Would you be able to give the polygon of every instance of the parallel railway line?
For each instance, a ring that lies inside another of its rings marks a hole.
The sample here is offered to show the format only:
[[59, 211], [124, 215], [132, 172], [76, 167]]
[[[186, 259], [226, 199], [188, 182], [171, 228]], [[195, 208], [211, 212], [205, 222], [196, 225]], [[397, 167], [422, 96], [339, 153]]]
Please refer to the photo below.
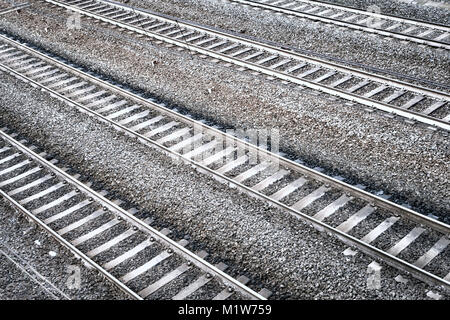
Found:
[[0, 10], [0, 15], [6, 14], [12, 12], [17, 11], [21, 9], [26, 8], [30, 6], [29, 3], [23, 3], [21, 4], [15, 5], [11, 7], [3, 9]]
[[21, 212], [49, 233], [59, 242], [98, 271], [106, 278], [131, 297], [135, 299], [172, 299], [176, 300], [191, 299], [250, 299], [265, 300], [271, 292], [264, 288], [258, 294], [244, 284], [250, 280], [244, 276], [235, 279], [223, 272], [227, 267], [223, 262], [213, 266], [205, 260], [207, 253], [202, 251], [195, 254], [184, 247], [190, 243], [184, 239], [174, 241], [168, 237], [169, 229], [158, 230], [150, 226], [151, 220], [136, 219], [137, 211], [131, 209], [126, 211], [120, 207], [120, 201], [107, 199], [107, 191], [96, 191], [91, 188], [91, 182], [81, 182], [78, 174], [71, 176], [69, 167], [60, 168], [56, 166], [58, 160], [43, 152], [37, 153], [36, 147], [28, 144], [26, 140], [17, 141], [15, 133], [9, 133], [7, 128], [1, 128], [0, 133], [0, 194]]
[[290, 82], [367, 106], [446, 130], [450, 130], [450, 93], [428, 88], [344, 66], [317, 58], [311, 58], [295, 52], [202, 26], [146, 11], [139, 10], [109, 1], [103, 0], [44, 0], [49, 3], [128, 30], [183, 48], [193, 51], [220, 61], [237, 65], [243, 70], [252, 70], [273, 77]]
[[143, 143], [157, 148], [171, 157], [190, 164], [198, 170], [236, 187], [243, 191], [284, 210], [295, 217], [307, 221], [315, 227], [372, 256], [428, 282], [441, 285], [448, 290], [450, 282], [449, 253], [450, 226], [330, 177], [221, 131], [213, 128], [102, 80], [90, 74], [17, 41], [2, 35], [0, 39], [0, 68], [22, 80], [42, 89], [54, 96], [100, 120], [106, 122]]
[[309, 19], [337, 25], [343, 27], [381, 35], [384, 36], [431, 46], [448, 50], [450, 49], [450, 27], [439, 24], [417, 20], [404, 18], [337, 5], [321, 2], [305, 0], [226, 0], [233, 2], [253, 7]]

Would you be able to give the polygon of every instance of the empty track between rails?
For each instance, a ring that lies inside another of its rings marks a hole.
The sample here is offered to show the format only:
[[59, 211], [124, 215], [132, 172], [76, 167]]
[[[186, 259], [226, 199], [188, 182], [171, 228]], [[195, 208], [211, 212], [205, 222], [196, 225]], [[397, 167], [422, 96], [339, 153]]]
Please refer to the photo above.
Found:
[[[305, 220], [315, 227], [372, 256], [427, 282], [450, 288], [449, 243], [450, 226], [321, 173], [190, 118], [101, 79], [50, 55], [5, 36], [0, 35], [0, 69], [7, 72], [94, 117], [137, 139], [142, 143], [158, 149], [173, 158], [191, 165], [198, 170], [285, 211], [297, 218]], [[7, 156], [0, 163], [8, 161]]]
[[370, 108], [375, 108], [446, 130], [450, 130], [450, 93], [420, 86], [385, 77], [315, 58], [308, 57], [295, 52], [207, 27], [134, 8], [106, 0], [44, 0], [60, 8], [71, 10], [87, 16], [161, 41], [211, 57], [216, 62], [221, 61], [234, 64], [245, 70], [250, 70], [293, 83], [364, 105]]
[[91, 182], [82, 183], [78, 174], [71, 176], [69, 167], [60, 168], [56, 166], [58, 160], [50, 157], [44, 152], [36, 153], [36, 146], [27, 146], [27, 140], [15, 140], [16, 133], [8, 133], [8, 128], [1, 128], [0, 133], [0, 194], [21, 212], [49, 233], [59, 242], [111, 281], [123, 291], [135, 299], [172, 299], [176, 300], [193, 299], [250, 299], [265, 300], [271, 292], [264, 288], [259, 294], [245, 285], [250, 280], [242, 275], [236, 280], [223, 272], [227, 267], [223, 262], [213, 266], [204, 259], [208, 254], [204, 251], [195, 254], [184, 247], [190, 243], [184, 239], [173, 241], [167, 236], [171, 231], [167, 229], [158, 230], [150, 226], [151, 221], [138, 219], [136, 210], [131, 209], [126, 211], [120, 207], [120, 201], [106, 199], [107, 191], [96, 191], [90, 188]]
[[232, 2], [253, 7], [313, 20], [371, 33], [407, 41], [413, 42], [447, 50], [450, 50], [450, 27], [445, 25], [412, 19], [408, 19], [375, 12], [366, 11], [348, 7], [321, 2], [304, 0], [225, 0]]

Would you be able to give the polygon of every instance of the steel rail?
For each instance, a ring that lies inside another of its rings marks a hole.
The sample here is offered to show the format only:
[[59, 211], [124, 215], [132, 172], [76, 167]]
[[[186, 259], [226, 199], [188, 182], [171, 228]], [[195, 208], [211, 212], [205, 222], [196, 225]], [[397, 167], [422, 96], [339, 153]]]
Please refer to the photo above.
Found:
[[[109, 209], [113, 213], [123, 218], [133, 226], [146, 233], [150, 233], [154, 237], [160, 240], [162, 243], [171, 248], [178, 254], [182, 256], [204, 271], [216, 275], [222, 279], [226, 285], [230, 285], [247, 297], [259, 300], [267, 300], [263, 296], [249, 288], [205, 260], [200, 258], [192, 252], [128, 212], [122, 208], [59, 168], [9, 136], [0, 129], [0, 136], [2, 137], [16, 148], [50, 170], [76, 188]], [[57, 239], [63, 241], [62, 243], [72, 249], [76, 250], [76, 253], [85, 259], [89, 258], [60, 236], [32, 214], [33, 213], [29, 213], [35, 222], [36, 221], [54, 236], [58, 236]], [[118, 284], [121, 282], [115, 278], [95, 262], [88, 262], [114, 282]], [[143, 299], [121, 283], [120, 287], [124, 290], [128, 290], [129, 294], [138, 299]], [[20, 206], [21, 210], [28, 211], [24, 208], [0, 189], [2, 195], [6, 195], [7, 199], [12, 201]]]
[[[219, 30], [200, 25], [181, 19], [176, 19], [165, 15], [147, 11], [147, 10], [134, 8], [109, 0], [92, 0], [94, 1], [110, 5], [120, 9], [157, 18], [165, 22], [175, 24], [189, 28], [196, 29], [200, 29], [201, 31], [213, 36], [220, 35], [221, 37], [230, 38], [234, 41], [248, 45], [272, 53], [277, 54], [282, 53], [288, 57], [293, 58], [299, 58], [311, 61], [322, 66], [330, 68], [375, 81], [379, 81], [388, 85], [397, 85], [420, 94], [426, 94], [438, 99], [450, 99], [450, 93], [440, 91], [433, 89], [420, 86], [378, 75], [373, 75], [355, 68], [344, 66], [318, 58], [310, 57], [305, 55], [268, 44], [245, 38]], [[103, 18], [108, 20], [104, 22], [114, 22], [129, 27], [144, 31], [149, 34], [153, 35], [153, 32], [138, 28], [124, 22], [119, 22], [109, 18], [101, 17], [100, 15], [94, 14], [86, 10], [69, 5], [57, 0], [43, 0], [57, 5], [62, 4], [68, 9], [77, 9], [78, 13], [89, 14], [94, 18]], [[190, 47], [196, 45], [187, 44]], [[185, 45], [183, 41], [178, 41]], [[163, 37], [169, 39], [169, 37]]]
[[[407, 271], [419, 279], [426, 282], [440, 285], [447, 289], [450, 289], [450, 282], [403, 260], [324, 223], [298, 210], [294, 210], [288, 206], [234, 180], [207, 167], [191, 159], [187, 158], [163, 145], [146, 137], [115, 122], [80, 104], [69, 99], [53, 90], [49, 89], [35, 81], [24, 76], [8, 67], [2, 66], [10, 73], [41, 88], [69, 104], [74, 106], [83, 111], [93, 115], [99, 119], [110, 124], [129, 135], [135, 137], [145, 144], [161, 150], [170, 157], [175, 158], [191, 165], [201, 172], [203, 172], [237, 187], [247, 193], [265, 201], [287, 212], [296, 218], [301, 219], [310, 223], [319, 230], [328, 232], [347, 244], [357, 248], [369, 255], [401, 270]], [[424, 224], [435, 226], [437, 230], [448, 235], [450, 230], [450, 226], [421, 215], [413, 211], [395, 204], [332, 178], [273, 154], [268, 151], [244, 142], [237, 138], [230, 136], [229, 138], [262, 152], [273, 158], [276, 158], [301, 172], [307, 172], [312, 176], [318, 177], [320, 181], [326, 180], [329, 184], [340, 185], [341, 189], [348, 189], [353, 191], [353, 193], [361, 194], [372, 199], [372, 203], [378, 203], [387, 204], [396, 212], [400, 211], [406, 216], [412, 218], [416, 218]], [[126, 212], [121, 214], [131, 217], [130, 218], [134, 224], [141, 228], [147, 226], [138, 219]], [[139, 100], [146, 104], [154, 105], [141, 97], [135, 97]], [[115, 204], [111, 203], [111, 207], [120, 209]], [[126, 96], [133, 97], [132, 93], [126, 93]], [[116, 88], [117, 92], [121, 92], [123, 89]], [[188, 119], [190, 123], [196, 122], [191, 119]], [[222, 136], [227, 135], [219, 131]], [[108, 83], [107, 87], [112, 87]], [[159, 106], [159, 108], [166, 109], [163, 107]]]
[[371, 12], [365, 11], [365, 10], [354, 7], [341, 4], [334, 4], [326, 1], [316, 0], [310, 1], [312, 0], [297, 0], [300, 1], [305, 2], [313, 4], [317, 4], [333, 8], [340, 9], [344, 8], [346, 10], [350, 12], [357, 13], [366, 13], [373, 16], [381, 18], [386, 16], [398, 22], [401, 22], [415, 24], [419, 26], [423, 26], [426, 27], [430, 25], [444, 31], [450, 30], [449, 26], [444, 24], [432, 22], [427, 21], [418, 19], [408, 18], [390, 14]]
[[[303, 18], [306, 18], [350, 28], [366, 32], [379, 34], [384, 36], [393, 37], [402, 40], [412, 41], [421, 44], [426, 44], [435, 47], [450, 50], [450, 44], [440, 41], [418, 37], [413, 35], [405, 35], [400, 32], [390, 31], [386, 31], [380, 28], [366, 27], [359, 24], [326, 17], [311, 13], [307, 13], [283, 8], [269, 4], [260, 3], [256, 1], [248, 0], [227, 0], [229, 1], [246, 5], [270, 10]], [[429, 25], [422, 22], [409, 21], [405, 19], [397, 18], [393, 18], [380, 14], [372, 13], [367, 11], [345, 10], [347, 11], [363, 15], [367, 15], [383, 19], [388, 19], [399, 22], [411, 24], [422, 27], [433, 28], [444, 31], [450, 32], [450, 28], [442, 26]], [[332, 7], [321, 4], [323, 3], [313, 3], [315, 2], [301, 0], [299, 3], [306, 3], [317, 6]], [[344, 10], [341, 8], [335, 8], [337, 9]]]
[[[82, 9], [53, 0], [43, 0], [45, 1], [105, 22], [181, 47], [237, 65], [304, 86], [368, 106], [372, 107], [410, 119], [425, 123], [429, 125], [438, 127], [445, 130], [450, 131], [450, 123], [415, 111], [407, 110], [368, 98], [362, 97], [356, 94], [333, 88], [305, 79], [300, 79], [278, 71], [249, 62], [245, 62], [218, 52], [207, 50], [201, 47], [142, 29], [123, 22], [119, 22], [109, 18], [98, 15]], [[316, 58], [306, 56], [279, 48], [219, 31], [213, 30], [206, 27], [167, 18], [157, 14], [135, 9], [106, 0], [96, 0], [94, 1], [112, 5], [125, 10], [145, 15], [156, 17], [163, 21], [194, 29], [198, 29], [205, 33], [215, 36], [220, 36], [237, 42], [246, 45], [276, 54], [282, 54], [293, 59], [302, 59], [335, 70], [348, 73], [352, 75], [380, 82], [390, 86], [395, 86], [442, 100], [450, 101], [450, 94], [435, 90], [406, 83], [401, 81], [380, 76], [376, 76], [350, 67], [342, 66]]]
[[7, 9], [0, 10], [0, 15], [2, 15], [10, 12], [19, 10], [30, 6], [30, 4], [28, 3], [25, 3], [21, 4], [14, 6], [10, 8], [5, 8]]
[[[36, 50], [8, 38], [0, 34], [0, 39], [38, 56], [46, 61], [70, 72], [78, 75], [90, 81], [137, 102], [149, 106], [158, 111], [169, 115], [186, 123], [206, 130], [217, 136], [221, 136], [228, 141], [234, 141], [255, 152], [268, 158], [276, 159], [281, 164], [291, 169], [311, 176], [320, 181], [334, 186], [347, 192], [351, 192], [361, 198], [380, 207], [406, 217], [418, 223], [427, 225], [436, 230], [450, 235], [450, 226], [441, 222], [418, 213], [402, 206], [341, 181], [333, 178], [293, 161], [243, 140], [188, 117], [181, 114], [168, 108], [143, 98], [124, 89], [118, 87], [78, 69], [46, 55]], [[70, 103], [97, 115], [113, 125], [115, 122], [106, 118], [92, 110], [50, 89], [46, 89], [46, 87], [31, 79], [26, 78], [26, 80], [49, 91]], [[134, 135], [137, 134], [123, 126], [119, 125], [122, 130], [129, 131]], [[11, 72], [24, 78], [21, 74], [5, 66]], [[143, 136], [141, 137], [149, 139]]]

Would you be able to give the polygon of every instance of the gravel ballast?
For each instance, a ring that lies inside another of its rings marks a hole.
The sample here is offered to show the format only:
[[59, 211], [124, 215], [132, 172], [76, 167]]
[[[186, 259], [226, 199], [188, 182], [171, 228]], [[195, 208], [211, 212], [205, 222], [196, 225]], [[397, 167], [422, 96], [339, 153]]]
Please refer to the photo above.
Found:
[[9, 126], [69, 165], [78, 169], [93, 180], [103, 184], [119, 195], [170, 224], [172, 229], [190, 236], [190, 241], [203, 244], [214, 258], [233, 266], [274, 291], [274, 299], [291, 298], [314, 299], [318, 298], [375, 299], [426, 299], [428, 290], [440, 291], [403, 274], [409, 280], [407, 284], [395, 282], [398, 271], [383, 265], [381, 289], [373, 290], [367, 288], [367, 267], [373, 259], [359, 253], [353, 258], [348, 258], [342, 254], [347, 247], [335, 239], [324, 235], [302, 222], [257, 200], [230, 189], [185, 165], [176, 163], [158, 151], [149, 148], [70, 107], [63, 105], [47, 95], [9, 76], [1, 75], [0, 124]]

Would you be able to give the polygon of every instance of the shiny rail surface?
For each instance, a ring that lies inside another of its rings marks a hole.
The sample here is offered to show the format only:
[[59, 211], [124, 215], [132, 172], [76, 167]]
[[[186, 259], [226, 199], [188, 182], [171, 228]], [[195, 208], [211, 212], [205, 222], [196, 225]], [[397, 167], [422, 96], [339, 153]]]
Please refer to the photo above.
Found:
[[17, 11], [21, 9], [29, 7], [31, 5], [28, 3], [23, 3], [1, 10], [0, 11], [0, 15], [6, 14], [12, 12]]
[[387, 15], [377, 12], [365, 11], [347, 7], [320, 2], [304, 0], [225, 0], [232, 2], [258, 8], [323, 22], [371, 33], [426, 45], [447, 50], [450, 50], [450, 27], [444, 25]]
[[[150, 146], [155, 147], [175, 159], [192, 165], [198, 170], [286, 211], [295, 217], [305, 220], [318, 229], [326, 232], [376, 258], [380, 259], [425, 281], [449, 287], [450, 274], [447, 269], [449, 250], [447, 246], [450, 226], [341, 181], [330, 177], [272, 152], [183, 115], [160, 104], [151, 101], [108, 82], [17, 41], [2, 35], [0, 39], [0, 68], [16, 77], [48, 92], [53, 96], [104, 122]], [[421, 242], [434, 244], [429, 248], [425, 243], [420, 257], [402, 257], [409, 245], [416, 245]], [[441, 270], [434, 274], [436, 260], [440, 269], [444, 263], [445, 275]], [[394, 229], [409, 230], [404, 234], [394, 234], [390, 232]]]

